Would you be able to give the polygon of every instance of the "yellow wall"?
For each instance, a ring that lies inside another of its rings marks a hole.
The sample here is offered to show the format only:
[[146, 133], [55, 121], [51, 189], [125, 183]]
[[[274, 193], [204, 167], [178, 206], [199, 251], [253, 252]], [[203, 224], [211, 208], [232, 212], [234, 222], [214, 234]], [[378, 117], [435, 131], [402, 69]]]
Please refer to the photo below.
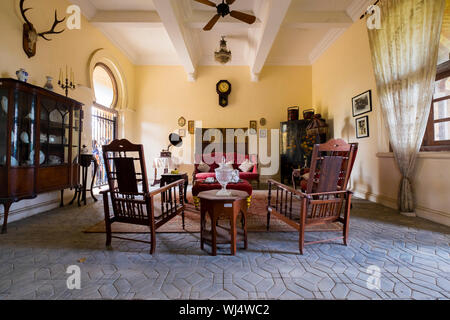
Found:
[[[50, 35], [51, 42], [38, 37], [37, 54], [29, 60], [22, 48], [22, 18], [18, 9], [19, 0], [1, 0], [0, 5], [0, 77], [7, 77], [16, 78], [15, 71], [23, 67], [30, 75], [28, 82], [35, 85], [42, 86], [46, 83], [46, 75], [54, 77], [55, 92], [64, 93], [57, 85], [57, 80], [59, 76], [59, 69], [67, 65], [72, 68], [75, 74], [76, 83], [81, 85], [77, 90], [69, 92], [69, 96], [85, 103], [85, 116], [83, 138], [83, 143], [90, 145], [90, 106], [91, 102], [89, 62], [94, 52], [102, 47], [114, 59], [123, 73], [126, 83], [128, 93], [128, 98], [123, 108], [134, 109], [134, 66], [99, 30], [89, 24], [86, 19], [82, 18], [81, 30], [67, 30], [66, 25], [62, 26], [66, 31], [58, 35]], [[24, 6], [34, 8], [27, 12], [27, 16], [39, 32], [49, 29], [53, 22], [54, 10], [58, 10], [59, 19], [66, 15], [66, 8], [72, 4], [65, 0], [27, 0]], [[19, 216], [25, 216], [51, 208], [57, 201], [58, 193], [41, 195], [35, 200], [22, 201], [12, 206], [12, 221]], [[130, 119], [124, 119], [122, 131], [127, 136], [133, 136], [132, 112], [124, 112]], [[56, 29], [61, 30], [61, 25]], [[19, 213], [15, 218], [14, 213]]]
[[[147, 160], [157, 157], [162, 148], [166, 148], [168, 144], [168, 136], [171, 131], [178, 129], [177, 120], [182, 116], [187, 120], [201, 120], [204, 128], [247, 128], [250, 120], [257, 120], [259, 129], [259, 119], [263, 117], [267, 119], [266, 129], [279, 128], [281, 121], [287, 121], [287, 107], [297, 105], [307, 108], [311, 107], [311, 67], [281, 67], [269, 66], [265, 67], [259, 83], [251, 82], [248, 67], [224, 67], [208, 66], [200, 67], [198, 71], [198, 78], [196, 82], [188, 82], [183, 67], [174, 67], [140, 66], [136, 68], [137, 102], [138, 108], [136, 116], [138, 120], [136, 131], [139, 141], [144, 144]], [[218, 105], [218, 96], [216, 92], [216, 83], [223, 78], [231, 82], [232, 92], [229, 98], [229, 106], [223, 108]], [[187, 167], [188, 172], [192, 172], [192, 167]], [[191, 138], [188, 134], [187, 141]]]
[[[383, 124], [371, 59], [367, 31], [365, 22], [361, 20], [351, 26], [313, 65], [312, 71], [313, 105], [319, 107], [332, 125], [334, 137], [340, 137], [350, 141], [359, 143], [359, 150], [352, 177], [352, 184], [357, 195], [396, 208], [397, 194], [399, 188], [400, 174], [392, 155], [388, 153], [389, 147], [386, 131]], [[447, 168], [450, 161], [450, 153], [423, 153], [417, 161], [417, 173], [414, 179], [414, 185], [418, 208], [416, 213], [420, 216], [450, 225], [450, 199], [447, 194], [450, 189], [450, 172]], [[352, 115], [351, 98], [369, 89], [372, 89], [373, 111], [368, 113], [370, 126], [370, 138], [355, 139], [355, 119]]]

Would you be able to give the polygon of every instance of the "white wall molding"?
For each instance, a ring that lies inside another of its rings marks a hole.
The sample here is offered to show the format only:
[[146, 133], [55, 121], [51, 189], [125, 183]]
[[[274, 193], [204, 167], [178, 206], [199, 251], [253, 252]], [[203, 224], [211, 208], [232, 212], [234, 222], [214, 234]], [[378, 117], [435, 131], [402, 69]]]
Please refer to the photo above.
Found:
[[90, 20], [96, 15], [97, 11], [96, 7], [88, 0], [68, 0], [72, 3], [79, 6], [81, 10], [83, 15], [89, 20]]
[[[445, 212], [424, 207], [425, 206], [416, 206], [416, 216], [421, 218], [445, 225], [450, 226], [450, 212]], [[398, 210], [397, 204], [397, 200], [393, 198], [384, 195], [380, 195], [365, 191], [359, 190], [354, 190], [354, 194], [356, 197], [374, 202], [395, 210]], [[397, 213], [400, 214], [400, 212]]]
[[345, 28], [336, 28], [330, 30], [312, 51], [309, 57], [310, 61], [310, 64], [314, 64], [317, 59], [339, 38], [346, 30]]
[[367, 9], [367, 8], [376, 1], [372, 0], [354, 0], [347, 9], [346, 11], [353, 21], [357, 21], [360, 17]]

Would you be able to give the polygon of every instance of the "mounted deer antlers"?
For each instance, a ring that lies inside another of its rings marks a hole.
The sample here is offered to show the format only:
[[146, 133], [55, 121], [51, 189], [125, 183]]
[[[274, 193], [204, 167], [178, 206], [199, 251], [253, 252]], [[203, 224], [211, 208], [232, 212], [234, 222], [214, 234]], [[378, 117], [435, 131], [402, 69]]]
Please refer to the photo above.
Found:
[[25, 0], [20, 0], [20, 8], [21, 14], [25, 22], [23, 26], [23, 48], [25, 52], [29, 58], [33, 57], [36, 53], [36, 47], [37, 37], [39, 36], [48, 41], [50, 41], [53, 39], [48, 39], [46, 36], [50, 34], [59, 34], [65, 31], [65, 29], [59, 31], [55, 31], [56, 26], [66, 20], [64, 19], [58, 21], [57, 14], [57, 9], [55, 12], [54, 22], [50, 30], [44, 32], [38, 33], [31, 22], [30, 22], [26, 16], [26, 12], [33, 8], [28, 8], [24, 9], [24, 4]]

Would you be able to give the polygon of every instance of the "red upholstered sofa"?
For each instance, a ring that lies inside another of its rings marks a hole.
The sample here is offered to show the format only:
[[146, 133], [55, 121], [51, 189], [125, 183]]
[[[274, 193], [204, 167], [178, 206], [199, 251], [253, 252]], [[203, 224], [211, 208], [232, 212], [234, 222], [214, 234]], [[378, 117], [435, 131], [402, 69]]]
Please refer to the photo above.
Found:
[[[244, 155], [236, 153], [215, 153], [199, 155], [195, 155], [195, 166], [193, 174], [193, 183], [197, 180], [203, 180], [209, 177], [215, 177], [215, 169], [219, 167], [218, 163], [221, 163], [224, 156], [225, 156], [227, 162], [232, 162], [233, 169], [239, 170], [239, 175], [240, 179], [250, 181], [248, 182], [256, 181], [259, 190], [259, 177], [257, 159], [257, 155]], [[242, 172], [238, 167], [247, 159], [254, 164], [253, 169], [249, 172]], [[207, 172], [200, 172], [199, 166], [202, 162], [210, 166], [210, 170]]]

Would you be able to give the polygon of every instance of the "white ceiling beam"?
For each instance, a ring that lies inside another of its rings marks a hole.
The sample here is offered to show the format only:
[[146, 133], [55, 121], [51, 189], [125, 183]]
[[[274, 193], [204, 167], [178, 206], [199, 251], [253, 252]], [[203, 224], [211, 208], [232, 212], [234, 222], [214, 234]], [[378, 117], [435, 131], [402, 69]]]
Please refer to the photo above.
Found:
[[176, 12], [175, 3], [170, 0], [153, 0], [153, 3], [175, 49], [179, 57], [180, 61], [188, 75], [188, 81], [195, 81], [196, 75], [196, 66], [193, 47], [191, 47], [192, 43], [187, 36], [182, 23], [180, 23], [181, 17]]
[[163, 24], [157, 12], [155, 11], [97, 11], [90, 21], [91, 23], [96, 24], [119, 24], [134, 25], [144, 27], [163, 27]]
[[258, 81], [260, 72], [264, 66], [271, 49], [273, 45], [279, 30], [285, 18], [287, 12], [292, 0], [266, 0], [260, 11], [262, 15], [263, 24], [261, 29], [256, 32], [249, 31], [249, 36], [250, 42], [254, 42], [250, 47], [250, 69], [252, 81]]
[[346, 28], [350, 26], [353, 22], [353, 21], [346, 11], [333, 11], [329, 12], [325, 11], [316, 11], [312, 12], [300, 11], [289, 11], [283, 23], [283, 27], [294, 28], [310, 29], [323, 28]]

